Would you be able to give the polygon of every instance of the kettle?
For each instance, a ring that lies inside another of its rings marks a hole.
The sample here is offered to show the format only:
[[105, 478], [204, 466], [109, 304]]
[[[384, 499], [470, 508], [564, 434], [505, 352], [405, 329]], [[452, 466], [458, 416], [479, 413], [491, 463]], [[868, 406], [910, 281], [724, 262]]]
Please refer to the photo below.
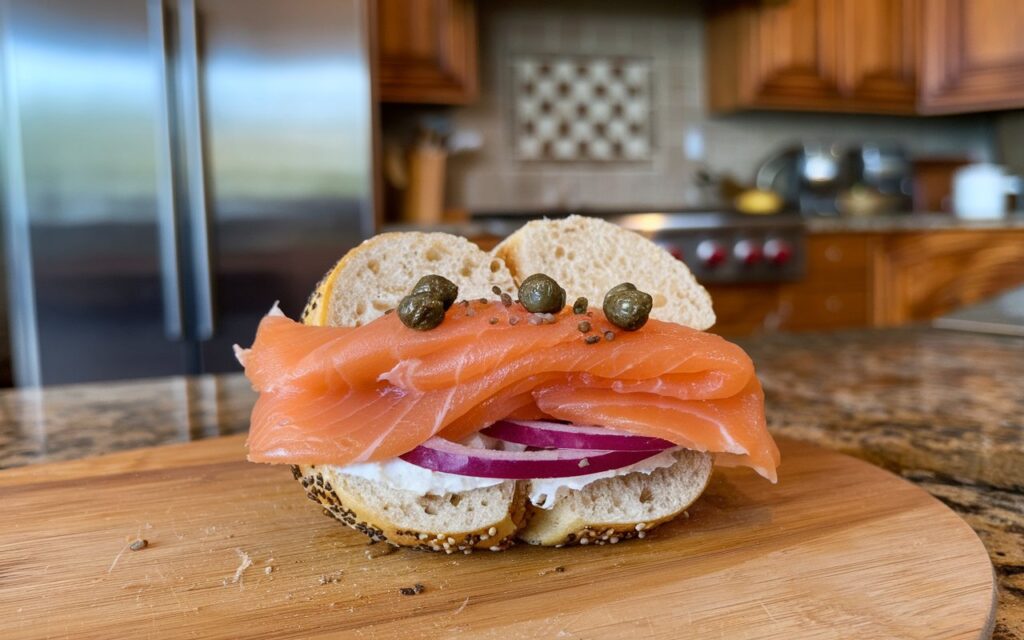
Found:
[[953, 178], [953, 209], [957, 216], [966, 219], [998, 219], [1007, 213], [1007, 195], [1021, 193], [1021, 178], [1006, 173], [1004, 167], [991, 163], [976, 163], [964, 166], [956, 171]]

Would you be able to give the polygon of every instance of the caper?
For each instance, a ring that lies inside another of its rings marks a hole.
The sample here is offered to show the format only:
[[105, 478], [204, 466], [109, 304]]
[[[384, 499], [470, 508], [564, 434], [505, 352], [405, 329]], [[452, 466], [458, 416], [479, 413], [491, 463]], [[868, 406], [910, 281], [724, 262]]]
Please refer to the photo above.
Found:
[[456, 300], [458, 295], [458, 286], [443, 276], [434, 274], [421, 277], [414, 287], [411, 293], [412, 295], [426, 293], [442, 302], [444, 310], [448, 310]]
[[578, 297], [573, 305], [573, 310], [574, 314], [581, 315], [586, 313], [588, 309], [589, 303], [586, 297]]
[[606, 298], [611, 295], [624, 291], [634, 291], [638, 289], [633, 283], [628, 282], [624, 282], [610, 289], [606, 294]]
[[565, 304], [566, 296], [565, 290], [559, 286], [555, 280], [544, 274], [533, 274], [524, 280], [519, 288], [519, 298], [522, 305], [528, 310], [535, 313], [555, 313], [561, 311]]
[[653, 299], [649, 294], [635, 289], [621, 289], [616, 292], [610, 292], [605, 297], [603, 304], [603, 311], [608, 320], [614, 325], [626, 330], [633, 331], [640, 329], [647, 321], [653, 305]]
[[444, 318], [445, 308], [441, 300], [426, 293], [418, 293], [405, 296], [399, 303], [397, 313], [402, 323], [412, 329], [422, 331], [430, 330], [440, 325]]

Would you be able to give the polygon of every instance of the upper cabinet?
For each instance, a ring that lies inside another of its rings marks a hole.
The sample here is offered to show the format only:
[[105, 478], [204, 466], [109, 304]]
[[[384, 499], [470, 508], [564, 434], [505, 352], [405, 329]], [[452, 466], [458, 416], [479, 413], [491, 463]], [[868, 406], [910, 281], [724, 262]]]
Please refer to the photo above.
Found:
[[924, 0], [922, 10], [921, 111], [927, 113], [948, 113], [1024, 107], [1024, 3], [1019, 0]]
[[1020, 0], [741, 0], [737, 2], [711, 4], [708, 22], [708, 84], [710, 109], [721, 112], [748, 109], [767, 109], [899, 114], [967, 112], [1024, 106], [1024, 27], [1024, 3]]
[[770, 2], [748, 2], [711, 10], [708, 23], [708, 68], [710, 107], [718, 112], [745, 109], [797, 109], [802, 110], [901, 113], [913, 113], [915, 100], [915, 41], [914, 0], [790, 0]]
[[477, 97], [477, 49], [475, 13], [473, 0], [377, 0], [377, 84], [378, 100], [385, 102], [452, 104], [466, 104]]
[[918, 11], [919, 0], [838, 0], [837, 7], [840, 78], [845, 103], [853, 110], [863, 112], [909, 113], [914, 111], [917, 91], [916, 78]]

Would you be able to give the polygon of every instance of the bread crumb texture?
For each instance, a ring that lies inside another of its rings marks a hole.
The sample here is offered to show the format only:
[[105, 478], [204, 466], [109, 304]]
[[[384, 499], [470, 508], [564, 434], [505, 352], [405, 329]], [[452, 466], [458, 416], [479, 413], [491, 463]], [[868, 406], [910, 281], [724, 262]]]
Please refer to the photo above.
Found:
[[507, 264], [517, 284], [534, 273], [545, 273], [555, 279], [566, 291], [568, 301], [585, 296], [592, 307], [600, 308], [606, 291], [623, 282], [631, 282], [654, 298], [651, 317], [704, 330], [713, 325], [715, 319], [710, 297], [685, 265], [655, 243], [638, 234], [601, 219], [579, 216], [570, 216], [564, 219], [531, 221], [496, 247], [492, 252]]

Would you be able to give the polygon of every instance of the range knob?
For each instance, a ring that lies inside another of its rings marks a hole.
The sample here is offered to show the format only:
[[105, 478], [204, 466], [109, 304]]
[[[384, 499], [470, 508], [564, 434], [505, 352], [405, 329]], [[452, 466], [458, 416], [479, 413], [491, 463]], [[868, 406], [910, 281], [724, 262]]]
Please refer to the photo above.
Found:
[[782, 266], [788, 263], [793, 257], [793, 249], [791, 245], [784, 240], [778, 239], [771, 239], [766, 242], [763, 249], [764, 257], [771, 263], [777, 266]]
[[665, 244], [663, 247], [671, 256], [678, 260], [682, 261], [684, 257], [683, 252], [681, 248], [675, 245]]
[[724, 262], [727, 256], [725, 249], [720, 243], [712, 240], [703, 240], [698, 245], [696, 249], [697, 257], [703, 265], [709, 268], [713, 268]]
[[753, 266], [762, 260], [763, 256], [763, 251], [760, 243], [750, 240], [741, 240], [734, 245], [733, 252], [736, 259], [743, 264], [747, 266]]

